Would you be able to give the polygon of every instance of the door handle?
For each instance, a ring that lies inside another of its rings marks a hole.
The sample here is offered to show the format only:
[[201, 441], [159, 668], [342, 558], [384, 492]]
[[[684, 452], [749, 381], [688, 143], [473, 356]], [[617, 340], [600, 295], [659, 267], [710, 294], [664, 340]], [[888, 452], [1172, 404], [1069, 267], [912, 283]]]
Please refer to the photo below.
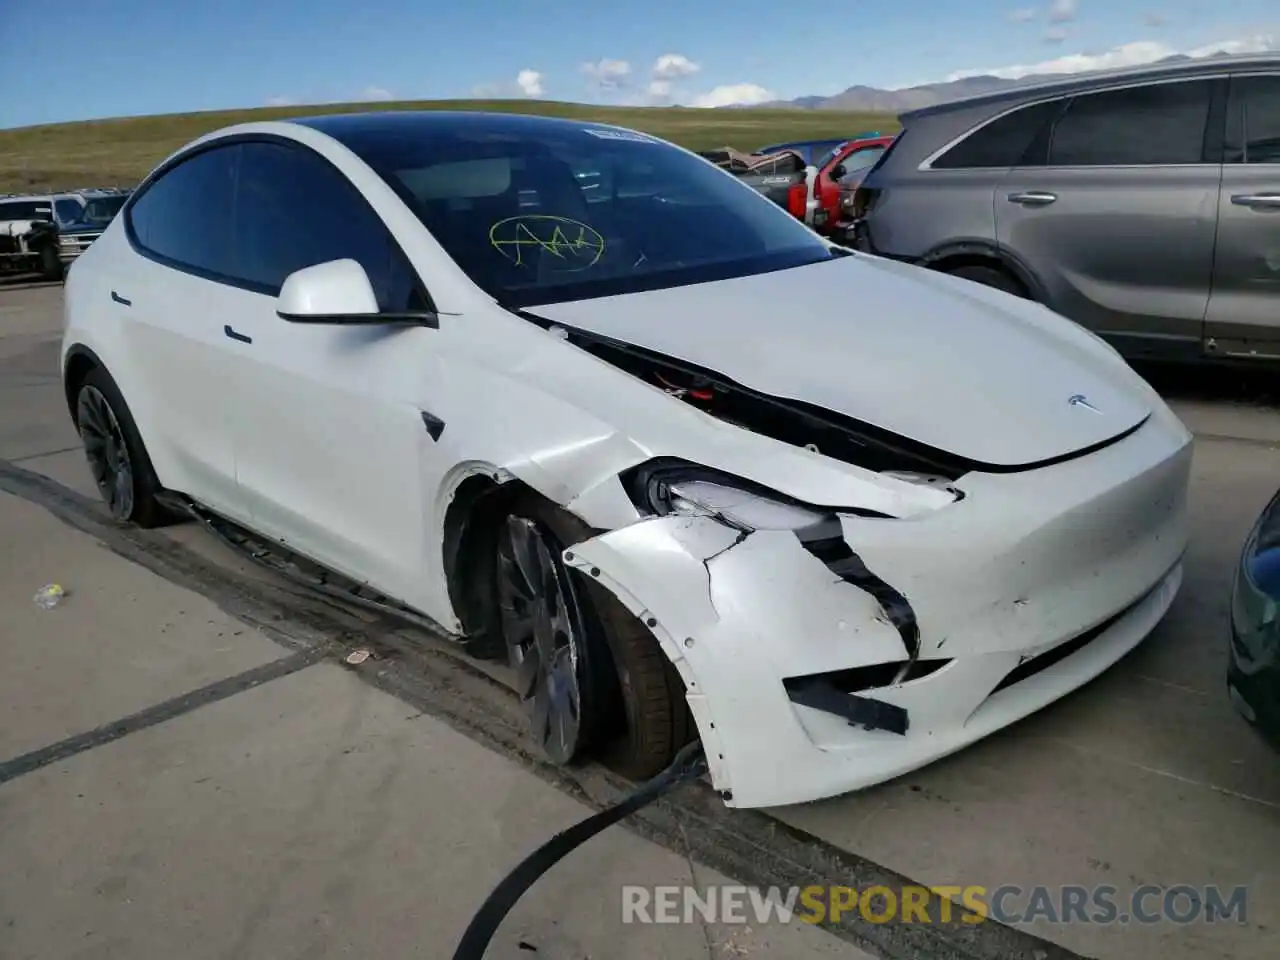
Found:
[[1256, 209], [1280, 209], [1280, 194], [1244, 194], [1231, 196], [1231, 201], [1233, 205], [1250, 207]]
[[229, 338], [243, 343], [250, 344], [253, 342], [251, 337], [238, 332], [228, 324], [224, 326], [224, 334]]
[[126, 306], [131, 306], [131, 300], [125, 298], [114, 290], [112, 290], [110, 295], [112, 300], [116, 303]]
[[1008, 201], [1025, 206], [1046, 206], [1056, 201], [1057, 195], [1053, 193], [1042, 191], [1013, 192], [1007, 196]]

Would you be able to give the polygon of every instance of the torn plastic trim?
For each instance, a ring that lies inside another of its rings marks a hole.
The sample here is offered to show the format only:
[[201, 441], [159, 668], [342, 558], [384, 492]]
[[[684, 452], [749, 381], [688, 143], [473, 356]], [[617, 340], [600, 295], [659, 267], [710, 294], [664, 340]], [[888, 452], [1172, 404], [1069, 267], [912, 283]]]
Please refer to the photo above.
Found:
[[786, 687], [788, 695], [794, 703], [841, 717], [852, 726], [858, 726], [868, 730], [880, 730], [899, 735], [906, 735], [910, 724], [908, 711], [900, 706], [862, 695], [844, 693], [824, 679], [812, 679]]

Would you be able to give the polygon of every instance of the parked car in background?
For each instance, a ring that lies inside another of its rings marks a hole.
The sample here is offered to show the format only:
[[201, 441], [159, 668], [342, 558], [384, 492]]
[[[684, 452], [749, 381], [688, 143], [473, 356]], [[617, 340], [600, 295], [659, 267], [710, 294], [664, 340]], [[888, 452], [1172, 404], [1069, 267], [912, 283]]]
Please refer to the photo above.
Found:
[[763, 146], [753, 152], [759, 155], [789, 151], [799, 154], [806, 165], [815, 164], [822, 158], [850, 141], [866, 139], [882, 136], [878, 131], [863, 131], [843, 138], [785, 142]]
[[849, 225], [854, 246], [885, 256], [919, 264], [1036, 300], [1106, 338], [1127, 357], [1177, 360], [1280, 359], [1280, 56], [1253, 56], [1181, 61], [1123, 71], [1055, 80], [909, 112], [900, 117], [905, 131], [862, 181]]
[[894, 136], [872, 138], [841, 142], [810, 164], [799, 150], [781, 149], [749, 156], [727, 148], [700, 154], [717, 163], [824, 235], [832, 233], [844, 204], [861, 178], [893, 141]]
[[54, 281], [61, 279], [66, 265], [77, 255], [63, 250], [59, 243], [60, 232], [78, 222], [83, 215], [86, 202], [83, 197], [75, 193], [9, 196], [0, 199], [0, 274], [38, 274], [44, 279]]
[[58, 238], [60, 257], [64, 264], [68, 264], [82, 254], [94, 241], [98, 239], [129, 197], [129, 191], [94, 191], [82, 193], [85, 203], [78, 220], [58, 226]]
[[816, 200], [816, 207], [823, 212], [814, 221], [814, 228], [825, 234], [833, 234], [852, 206], [854, 191], [865, 175], [888, 149], [897, 135], [886, 136], [877, 134], [845, 142], [822, 157], [816, 162], [817, 172], [811, 188]]
[[1236, 709], [1274, 745], [1280, 748], [1280, 495], [1279, 491], [1263, 511], [1244, 542], [1233, 583], [1230, 611], [1228, 690]]

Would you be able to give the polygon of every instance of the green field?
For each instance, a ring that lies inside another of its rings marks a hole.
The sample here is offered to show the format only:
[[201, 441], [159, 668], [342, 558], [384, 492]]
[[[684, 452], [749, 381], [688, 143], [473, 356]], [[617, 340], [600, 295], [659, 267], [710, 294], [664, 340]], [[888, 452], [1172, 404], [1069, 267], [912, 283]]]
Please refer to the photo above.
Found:
[[522, 100], [454, 100], [442, 101], [336, 104], [319, 106], [271, 108], [125, 118], [0, 130], [0, 193], [135, 183], [155, 164], [181, 145], [207, 132], [234, 123], [330, 113], [396, 109], [468, 109], [540, 114], [614, 123], [642, 130], [694, 149], [707, 149], [729, 145], [746, 151], [773, 141], [846, 136], [867, 130], [897, 131], [897, 118], [880, 114], [857, 114], [812, 110], [693, 109], [689, 108], [623, 108]]

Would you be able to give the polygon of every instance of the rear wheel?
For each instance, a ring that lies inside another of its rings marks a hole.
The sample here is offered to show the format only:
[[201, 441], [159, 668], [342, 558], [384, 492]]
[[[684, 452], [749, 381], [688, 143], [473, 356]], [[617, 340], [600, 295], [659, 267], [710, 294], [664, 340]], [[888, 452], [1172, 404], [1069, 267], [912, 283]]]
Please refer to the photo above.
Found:
[[1029, 298], [1027, 290], [1012, 274], [1002, 268], [979, 265], [968, 265], [947, 270], [951, 275], [985, 285], [1022, 298]]
[[577, 519], [532, 495], [516, 502], [498, 531], [494, 588], [502, 637], [535, 738], [553, 763], [570, 764], [594, 750], [609, 767], [629, 778], [647, 778], [668, 766], [678, 749], [692, 738], [693, 728], [679, 678], [651, 633], [609, 593], [563, 562], [564, 547], [588, 538], [592, 532]]
[[141, 527], [157, 527], [176, 519], [155, 498], [161, 489], [130, 412], [114, 381], [105, 370], [96, 366], [86, 374], [76, 394], [76, 422], [93, 479], [112, 516], [118, 520], [131, 522]]

